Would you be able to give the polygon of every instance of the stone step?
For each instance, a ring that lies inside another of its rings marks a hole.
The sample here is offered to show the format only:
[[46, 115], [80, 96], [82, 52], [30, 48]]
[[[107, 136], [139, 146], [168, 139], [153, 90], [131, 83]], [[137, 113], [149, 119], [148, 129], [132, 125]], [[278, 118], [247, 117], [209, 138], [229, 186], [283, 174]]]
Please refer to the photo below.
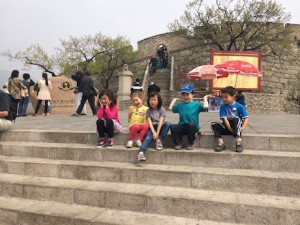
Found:
[[162, 165], [138, 163], [114, 162], [101, 162], [58, 160], [30, 158], [2, 158], [2, 173], [58, 178], [87, 180], [130, 183], [171, 186], [220, 191], [231, 191], [244, 193], [267, 194], [282, 196], [300, 197], [299, 186], [300, 188], [300, 177], [299, 173], [276, 172], [269, 171], [247, 170], [235, 169], [182, 166]]
[[[99, 140], [95, 132], [83, 132], [81, 131], [77, 132], [54, 130], [50, 131], [34, 130], [10, 130], [5, 132], [0, 132], [0, 145], [3, 141], [34, 142], [61, 143], [82, 143], [94, 145]], [[244, 149], [258, 150], [285, 151], [295, 151], [300, 152], [300, 135], [281, 135], [259, 134], [245, 134], [243, 137], [243, 141]], [[199, 148], [197, 147], [213, 149], [216, 144], [215, 138], [211, 133], [207, 133], [205, 136], [197, 137], [194, 147]], [[123, 134], [115, 135], [114, 142], [118, 145], [125, 145], [128, 139], [128, 130], [126, 127]], [[224, 140], [226, 144], [226, 148], [234, 151], [235, 145], [234, 139], [230, 136], [224, 136]], [[164, 144], [167, 149], [174, 146], [171, 136], [169, 134]]]
[[0, 197], [0, 224], [3, 225], [68, 225], [136, 225], [140, 224], [147, 225], [221, 225], [233, 225], [237, 223], [230, 223], [199, 220], [180, 217], [168, 216], [153, 214], [136, 212], [110, 209], [90, 206], [71, 204], [61, 203], [49, 201], [39, 201], [27, 199], [6, 197]]
[[[207, 167], [227, 168], [238, 169], [246, 169], [263, 170], [287, 172], [300, 172], [300, 152], [263, 151], [246, 150], [241, 154], [228, 151], [217, 153], [211, 150], [199, 149], [193, 151], [164, 149], [164, 151], [149, 150], [146, 154], [147, 159], [147, 163], [155, 164], [174, 165], [181, 165]], [[1, 153], [5, 156], [0, 156], [0, 162], [3, 166], [7, 160], [14, 161], [24, 159], [11, 158], [4, 155], [12, 156], [40, 157], [44, 158], [57, 159], [99, 161], [134, 162], [136, 162], [137, 148], [128, 149], [123, 146], [116, 146], [112, 149], [105, 149], [107, 148], [98, 149], [93, 146], [74, 144], [34, 143], [26, 143], [27, 145], [20, 143], [12, 143], [5, 145], [5, 143], [1, 143], [0, 155]]]
[[125, 210], [143, 213], [157, 214], [169, 216], [175, 216], [198, 219], [235, 223], [233, 222], [258, 223], [278, 225], [286, 225], [299, 224], [300, 220], [300, 200], [296, 198], [267, 195], [244, 194], [218, 191], [199, 190], [193, 189], [146, 185], [88, 181], [76, 180], [69, 180], [53, 178], [38, 178], [25, 176], [9, 175], [0, 175], [0, 179], [2, 184], [3, 196], [15, 197], [43, 201], [52, 201], [71, 204], [75, 204], [100, 207], [118, 210]]

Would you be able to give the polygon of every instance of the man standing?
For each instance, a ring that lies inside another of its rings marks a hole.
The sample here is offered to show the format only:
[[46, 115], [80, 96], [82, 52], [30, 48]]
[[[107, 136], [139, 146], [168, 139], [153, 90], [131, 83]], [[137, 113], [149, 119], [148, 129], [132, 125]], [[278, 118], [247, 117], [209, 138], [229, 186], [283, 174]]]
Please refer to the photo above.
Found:
[[[76, 73], [76, 74], [71, 75], [71, 78], [77, 82], [76, 97], [76, 111], [80, 105], [82, 97], [82, 88], [80, 86], [83, 76], [83, 73], [79, 71], [77, 72]], [[86, 115], [86, 106], [85, 104], [81, 112], [80, 111], [80, 115]]]
[[0, 132], [2, 132], [9, 129], [11, 127], [12, 121], [11, 123], [12, 118], [10, 118], [11, 116], [9, 112], [10, 110], [10, 101], [9, 97], [6, 93], [1, 90], [0, 91]]
[[140, 79], [138, 77], [135, 82], [136, 83], [132, 85], [131, 90], [131, 94], [136, 91], [141, 91], [142, 92], [143, 91], [142, 87], [140, 83]]
[[88, 100], [90, 106], [94, 116], [95, 114], [96, 116], [97, 112], [95, 105], [95, 97], [97, 94], [94, 85], [94, 83], [90, 76], [90, 72], [88, 71], [86, 71], [85, 76], [84, 75], [81, 81], [79, 89], [80, 88], [82, 91], [82, 97], [81, 102], [75, 114], [73, 114], [73, 116], [77, 116], [81, 113], [85, 103]]

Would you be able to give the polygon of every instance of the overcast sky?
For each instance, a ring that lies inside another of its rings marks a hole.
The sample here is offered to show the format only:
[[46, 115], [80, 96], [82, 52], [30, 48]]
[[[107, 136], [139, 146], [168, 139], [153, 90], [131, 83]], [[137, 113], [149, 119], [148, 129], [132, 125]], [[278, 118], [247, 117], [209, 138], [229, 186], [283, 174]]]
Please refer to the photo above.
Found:
[[[130, 39], [133, 45], [136, 46], [136, 42], [145, 38], [168, 31], [167, 27], [168, 23], [179, 17], [183, 14], [186, 4], [191, 0], [84, 0], [0, 0], [0, 52], [4, 51], [8, 49], [13, 52], [24, 50], [32, 44], [38, 43], [51, 55], [54, 51], [54, 47], [58, 47], [60, 43], [59, 39], [68, 39], [69, 35], [76, 36], [81, 36], [89, 34], [94, 34], [100, 31], [106, 35], [114, 37], [119, 34], [125, 36]], [[289, 22], [300, 24], [300, 0], [277, 0], [286, 10], [292, 14], [292, 20]], [[22, 64], [8, 62], [6, 58], [0, 56], [0, 70], [6, 70], [10, 71], [17, 68], [23, 74]], [[30, 71], [34, 77], [40, 76], [40, 71], [35, 69]], [[205, 0], [205, 3], [215, 2], [215, 0]], [[1, 77], [5, 74], [0, 74]]]

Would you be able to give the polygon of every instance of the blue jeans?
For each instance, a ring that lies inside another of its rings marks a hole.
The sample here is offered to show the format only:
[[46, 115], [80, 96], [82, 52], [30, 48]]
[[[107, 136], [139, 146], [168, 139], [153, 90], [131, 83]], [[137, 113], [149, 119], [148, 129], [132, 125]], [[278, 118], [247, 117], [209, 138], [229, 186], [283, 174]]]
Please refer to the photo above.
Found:
[[22, 98], [19, 103], [18, 112], [18, 116], [23, 116], [27, 115], [27, 109], [30, 97], [31, 96], [26, 96], [28, 97], [22, 97]]
[[[147, 149], [149, 145], [153, 138], [153, 134], [150, 128], [149, 131], [147, 133], [145, 138], [139, 151], [144, 153]], [[164, 122], [162, 126], [160, 131], [159, 138], [162, 141], [164, 141], [166, 138], [168, 132], [171, 125], [171, 123], [169, 122]], [[157, 130], [157, 125], [154, 125], [154, 129]]]

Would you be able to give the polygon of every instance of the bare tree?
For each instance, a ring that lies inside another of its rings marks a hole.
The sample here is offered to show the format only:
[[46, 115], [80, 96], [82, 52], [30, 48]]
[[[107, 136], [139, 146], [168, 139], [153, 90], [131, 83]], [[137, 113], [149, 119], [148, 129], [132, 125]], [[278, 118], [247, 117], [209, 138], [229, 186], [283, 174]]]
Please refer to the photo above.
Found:
[[53, 77], [54, 76], [58, 75], [54, 72], [56, 65], [56, 58], [53, 56], [48, 56], [48, 54], [44, 51], [42, 47], [41, 47], [37, 44], [33, 44], [28, 48], [24, 51], [19, 51], [14, 54], [12, 53], [8, 50], [6, 52], [2, 52], [2, 55], [6, 57], [11, 61], [19, 61], [23, 62], [24, 66], [24, 69], [27, 70], [31, 68], [31, 66], [36, 66], [42, 70], [44, 72], [50, 73]]
[[69, 67], [78, 67], [78, 69], [85, 71], [88, 69], [89, 64], [93, 62], [97, 56], [112, 51], [113, 47], [112, 48], [111, 38], [101, 34], [102, 33], [98, 33], [94, 36], [90, 35], [87, 35], [79, 38], [70, 36], [69, 40], [61, 40], [61, 47], [57, 49], [60, 60], [60, 66], [64, 68]]
[[220, 50], [251, 51], [261, 51], [263, 55], [273, 55], [280, 56], [285, 51], [291, 49], [293, 40], [292, 37], [292, 30], [284, 24], [289, 21], [291, 17], [289, 13], [285, 12], [284, 8], [273, 0], [216, 0], [216, 4], [209, 6], [204, 4], [202, 0], [193, 0], [188, 5], [182, 17], [169, 24], [169, 29], [187, 37], [198, 40], [199, 45], [208, 45], [213, 46]]

